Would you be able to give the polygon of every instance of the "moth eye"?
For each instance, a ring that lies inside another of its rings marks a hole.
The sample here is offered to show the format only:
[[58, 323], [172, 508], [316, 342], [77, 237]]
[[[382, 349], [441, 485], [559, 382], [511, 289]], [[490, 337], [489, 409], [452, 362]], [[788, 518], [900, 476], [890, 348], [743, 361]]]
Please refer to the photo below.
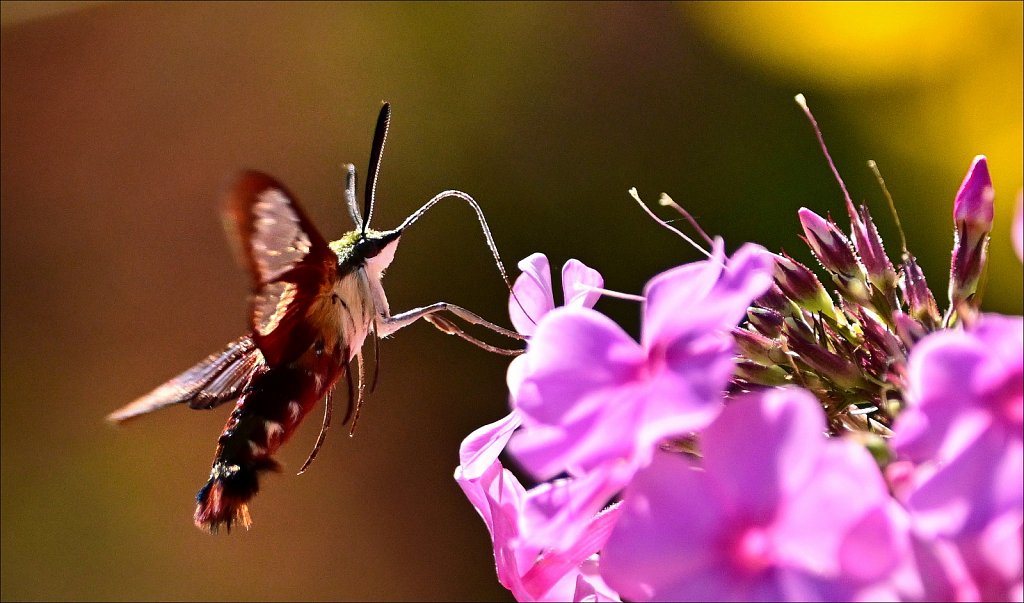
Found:
[[310, 237], [301, 227], [299, 217], [285, 195], [279, 190], [271, 188], [261, 192], [252, 207], [253, 215], [253, 234], [251, 240], [252, 250], [261, 282], [271, 282], [289, 270], [309, 253], [311, 245]]

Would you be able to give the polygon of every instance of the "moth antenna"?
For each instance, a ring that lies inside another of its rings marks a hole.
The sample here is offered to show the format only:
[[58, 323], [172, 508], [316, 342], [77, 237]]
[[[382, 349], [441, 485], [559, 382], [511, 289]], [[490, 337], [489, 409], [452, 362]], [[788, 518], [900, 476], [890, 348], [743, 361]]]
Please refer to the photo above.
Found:
[[355, 165], [349, 163], [344, 166], [346, 171], [345, 182], [345, 199], [348, 210], [356, 230], [363, 230], [363, 221], [359, 213], [357, 202], [357, 177]]
[[487, 245], [492, 254], [501, 277], [507, 288], [522, 309], [522, 305], [516, 297], [490, 230], [479, 204], [469, 194], [456, 190], [448, 190], [437, 194], [408, 217], [403, 222], [396, 230], [404, 232], [406, 228], [414, 223], [420, 218], [431, 208], [439, 202], [447, 198], [456, 198], [464, 201], [472, 207], [476, 214], [486, 240]]
[[349, 431], [349, 437], [353, 436], [357, 425], [362, 405], [364, 400], [365, 378], [364, 364], [361, 352], [356, 355], [358, 370], [358, 379], [357, 394], [354, 413]]
[[824, 141], [822, 133], [818, 124], [807, 104], [804, 94], [797, 94], [794, 98], [808, 119], [813, 129], [822, 151], [832, 172], [840, 187], [844, 196], [844, 200], [851, 220], [856, 223], [858, 219], [853, 203], [845, 184], [838, 171]]
[[312, 450], [303, 464], [298, 471], [296, 475], [302, 475], [311, 464], [316, 457], [321, 447], [325, 440], [330, 423], [332, 414], [333, 402], [333, 388], [327, 391], [325, 402], [325, 411], [322, 426], [316, 442]]
[[868, 168], [873, 172], [881, 188], [886, 199], [898, 231], [900, 237], [902, 254], [909, 255], [904, 231], [893, 199], [887, 187], [875, 161], [869, 160], [867, 163]]
[[364, 198], [364, 214], [361, 229], [364, 235], [371, 221], [375, 203], [375, 196], [381, 160], [388, 133], [391, 111], [389, 102], [384, 102], [377, 120], [371, 153]]
[[635, 187], [629, 189], [629, 193], [633, 198], [649, 216], [659, 224], [682, 238], [695, 249], [710, 259], [713, 254], [703, 248], [691, 238], [674, 227], [664, 220], [659, 217], [641, 200]]

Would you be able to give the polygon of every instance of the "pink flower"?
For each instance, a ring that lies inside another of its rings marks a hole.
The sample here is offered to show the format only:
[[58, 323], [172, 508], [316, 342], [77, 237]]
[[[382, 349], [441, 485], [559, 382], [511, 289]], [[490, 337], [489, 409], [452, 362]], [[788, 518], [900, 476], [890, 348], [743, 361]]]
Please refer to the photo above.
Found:
[[[509, 298], [509, 313], [512, 323], [520, 334], [532, 335], [542, 317], [555, 308], [550, 269], [547, 257], [541, 253], [534, 253], [519, 262], [518, 266], [522, 272], [513, 286], [514, 295]], [[603, 279], [597, 271], [574, 259], [570, 259], [563, 265], [562, 274], [563, 299], [566, 306], [592, 308], [601, 294], [593, 291], [592, 287], [599, 288], [603, 286]]]
[[[512, 473], [502, 467], [497, 458], [520, 420], [515, 410], [509, 416], [477, 430], [465, 439], [460, 450], [460, 464], [455, 473], [455, 479], [485, 522], [492, 539], [498, 580], [520, 601], [603, 601], [618, 600], [618, 596], [604, 582], [599, 573], [596, 553], [602, 548], [617, 518], [618, 509], [614, 507], [582, 519], [577, 538], [561, 547], [538, 545], [535, 532], [550, 533], [559, 529], [548, 525], [551, 498], [559, 500], [577, 495], [574, 480], [565, 480], [525, 490]], [[554, 514], [556, 525], [559, 506]]]
[[622, 514], [602, 553], [602, 575], [627, 600], [847, 600], [867, 598], [892, 598], [896, 593], [891, 582], [894, 570], [904, 564], [909, 544], [901, 510], [894, 504], [873, 458], [863, 447], [847, 439], [826, 439], [824, 416], [815, 398], [803, 390], [785, 388], [750, 394], [733, 401], [702, 435], [703, 463], [667, 451], [658, 453], [649, 467], [638, 473], [623, 495]]
[[908, 406], [894, 426], [894, 447], [901, 459], [915, 464], [901, 479], [896, 492], [909, 510], [917, 537], [933, 546], [951, 550], [929, 569], [924, 582], [947, 581], [955, 592], [968, 592], [987, 599], [1004, 599], [1021, 590], [1021, 527], [1024, 522], [1024, 328], [1023, 318], [988, 314], [966, 331], [941, 331], [922, 339], [912, 351], [908, 363]]
[[526, 353], [511, 364], [508, 379], [513, 402], [523, 417], [523, 427], [510, 442], [514, 457], [539, 478], [548, 479], [564, 472], [580, 476], [598, 468], [624, 485], [634, 470], [648, 463], [659, 441], [703, 428], [722, 410], [721, 398], [733, 371], [734, 344], [730, 331], [743, 317], [750, 302], [769, 287], [772, 277], [772, 257], [759, 246], [745, 245], [726, 263], [720, 244], [711, 259], [682, 266], [653, 277], [646, 287], [641, 343], [637, 343], [609, 318], [588, 308], [558, 308], [547, 314], [532, 336]]

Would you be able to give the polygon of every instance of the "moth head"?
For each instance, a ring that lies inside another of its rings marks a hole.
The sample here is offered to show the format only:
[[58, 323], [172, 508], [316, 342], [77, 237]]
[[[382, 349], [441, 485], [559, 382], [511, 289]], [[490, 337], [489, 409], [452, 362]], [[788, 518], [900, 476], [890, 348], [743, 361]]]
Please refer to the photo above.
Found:
[[357, 269], [364, 268], [373, 276], [379, 279], [393, 260], [402, 231], [398, 229], [387, 231], [377, 231], [369, 229], [364, 231], [356, 230], [347, 233], [340, 239], [329, 244], [338, 257], [338, 276], [343, 276]]

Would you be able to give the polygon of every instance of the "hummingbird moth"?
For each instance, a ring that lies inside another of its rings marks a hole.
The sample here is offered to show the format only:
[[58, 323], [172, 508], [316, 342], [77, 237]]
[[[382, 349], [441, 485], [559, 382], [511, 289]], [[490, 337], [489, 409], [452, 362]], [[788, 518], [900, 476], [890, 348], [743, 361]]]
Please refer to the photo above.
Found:
[[456, 335], [492, 352], [514, 355], [521, 351], [493, 346], [471, 336], [452, 321], [454, 317], [511, 338], [522, 339], [520, 335], [496, 325], [457, 305], [441, 302], [392, 315], [382, 284], [383, 274], [393, 260], [401, 234], [437, 202], [452, 197], [465, 201], [474, 209], [503, 279], [509, 282], [479, 204], [462, 191], [445, 191], [435, 196], [393, 230], [377, 231], [370, 228], [381, 159], [390, 121], [390, 104], [382, 105], [374, 136], [361, 213], [357, 203], [355, 166], [347, 164], [345, 198], [355, 228], [331, 243], [324, 239], [295, 198], [282, 184], [261, 172], [243, 172], [228, 192], [225, 223], [241, 248], [241, 255], [250, 275], [249, 324], [251, 331], [149, 393], [107, 416], [115, 424], [161, 408], [182, 404], [194, 409], [209, 409], [237, 400], [218, 441], [209, 479], [198, 492], [194, 520], [197, 526], [215, 533], [220, 526], [251, 525], [248, 503], [258, 491], [260, 473], [281, 468], [273, 457], [319, 400], [326, 399], [324, 418], [317, 441], [299, 473], [306, 469], [319, 451], [331, 420], [333, 388], [342, 377], [348, 381], [348, 404], [343, 424], [351, 420], [354, 429], [366, 389], [362, 346], [369, 337], [378, 356], [377, 341], [423, 318], [445, 333]]

